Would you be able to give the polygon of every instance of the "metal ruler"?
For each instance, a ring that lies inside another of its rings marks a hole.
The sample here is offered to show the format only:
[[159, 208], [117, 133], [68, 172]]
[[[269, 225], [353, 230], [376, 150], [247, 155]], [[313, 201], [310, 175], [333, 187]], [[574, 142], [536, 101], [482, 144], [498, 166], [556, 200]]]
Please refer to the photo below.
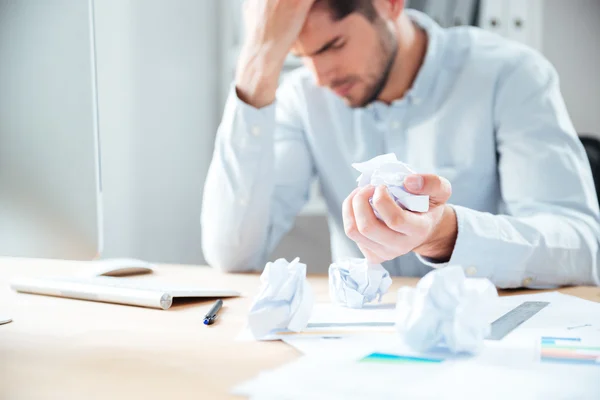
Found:
[[491, 334], [485, 339], [492, 340], [500, 340], [519, 326], [539, 312], [541, 310], [550, 304], [549, 302], [529, 301], [530, 302], [525, 302], [502, 316], [492, 323], [491, 328]]

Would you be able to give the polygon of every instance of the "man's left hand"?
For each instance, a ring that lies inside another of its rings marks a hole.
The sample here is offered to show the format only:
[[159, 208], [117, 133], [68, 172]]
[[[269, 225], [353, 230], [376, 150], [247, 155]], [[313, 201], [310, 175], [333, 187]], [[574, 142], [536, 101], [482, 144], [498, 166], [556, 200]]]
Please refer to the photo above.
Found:
[[[406, 190], [416, 195], [429, 195], [430, 201], [429, 211], [425, 213], [412, 212], [404, 209], [395, 203], [385, 186], [357, 188], [343, 202], [343, 221], [347, 236], [356, 242], [367, 259], [371, 263], [379, 263], [390, 260], [413, 251], [419, 255], [443, 262], [449, 260], [455, 245], [457, 234], [457, 220], [453, 208], [446, 204], [450, 197], [452, 190], [449, 181], [435, 174], [409, 175], [404, 182]], [[374, 207], [381, 217], [381, 221], [374, 215]], [[369, 201], [373, 197], [373, 208]]]

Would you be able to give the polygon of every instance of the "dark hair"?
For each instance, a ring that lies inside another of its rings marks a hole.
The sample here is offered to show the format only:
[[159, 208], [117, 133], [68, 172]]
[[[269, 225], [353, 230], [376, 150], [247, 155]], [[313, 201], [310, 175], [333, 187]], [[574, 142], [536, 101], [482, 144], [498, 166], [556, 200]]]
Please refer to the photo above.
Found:
[[363, 14], [369, 21], [373, 22], [378, 17], [372, 0], [317, 0], [317, 2], [322, 2], [332, 11], [334, 20], [340, 20], [353, 13], [356, 12]]

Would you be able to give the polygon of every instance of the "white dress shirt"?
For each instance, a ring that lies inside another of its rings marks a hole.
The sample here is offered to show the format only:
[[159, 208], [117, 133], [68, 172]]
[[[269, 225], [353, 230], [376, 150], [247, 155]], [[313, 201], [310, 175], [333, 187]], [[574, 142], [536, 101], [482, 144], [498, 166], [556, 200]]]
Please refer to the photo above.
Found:
[[[202, 214], [203, 253], [209, 264], [227, 271], [260, 270], [283, 235], [292, 228], [295, 218], [307, 201], [311, 182], [317, 177], [327, 205], [333, 257], [362, 256], [356, 244], [345, 235], [342, 219], [342, 202], [356, 186], [357, 172], [350, 165], [391, 151], [421, 173], [434, 173], [449, 179], [454, 191], [449, 203], [455, 208], [459, 233], [449, 264], [462, 266], [468, 276], [489, 278], [499, 287], [532, 287], [599, 284], [599, 209], [588, 160], [572, 124], [561, 95], [556, 71], [542, 55], [527, 47], [474, 27], [442, 28], [424, 14], [408, 10], [409, 16], [428, 33], [428, 45], [424, 62], [409, 93], [389, 106], [378, 101], [364, 108], [350, 108], [329, 89], [318, 87], [307, 69], [295, 70], [279, 88], [275, 103], [258, 110], [241, 101], [232, 87], [216, 139], [215, 151], [206, 182]], [[383, 264], [392, 275], [419, 276], [448, 264], [434, 264], [411, 253]]]

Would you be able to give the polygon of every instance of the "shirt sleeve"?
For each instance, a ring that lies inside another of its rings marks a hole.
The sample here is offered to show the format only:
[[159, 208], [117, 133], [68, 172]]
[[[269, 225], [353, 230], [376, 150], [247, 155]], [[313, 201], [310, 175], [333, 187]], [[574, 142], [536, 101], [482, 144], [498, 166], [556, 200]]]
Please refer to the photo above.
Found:
[[201, 220], [203, 254], [210, 265], [228, 272], [237, 272], [257, 270], [263, 267], [267, 258], [282, 237], [292, 226], [296, 216], [308, 200], [310, 183], [315, 174], [313, 165], [302, 128], [302, 122], [292, 107], [294, 91], [289, 86], [279, 90], [274, 104], [258, 109], [248, 105], [238, 98], [235, 87], [231, 89], [216, 139], [214, 152], [204, 188]]
[[439, 267], [449, 264], [462, 265], [468, 276], [487, 277], [500, 288], [527, 287], [553, 287], [565, 285], [600, 285], [598, 258], [600, 231], [598, 203], [588, 159], [571, 122], [560, 92], [558, 75], [549, 62], [539, 55], [532, 54], [499, 82], [494, 111], [498, 157], [498, 170], [503, 202], [506, 207], [506, 215], [493, 215], [458, 206], [453, 206], [457, 216], [458, 234], [454, 250], [449, 263], [437, 264], [420, 257], [421, 261], [432, 267]]

